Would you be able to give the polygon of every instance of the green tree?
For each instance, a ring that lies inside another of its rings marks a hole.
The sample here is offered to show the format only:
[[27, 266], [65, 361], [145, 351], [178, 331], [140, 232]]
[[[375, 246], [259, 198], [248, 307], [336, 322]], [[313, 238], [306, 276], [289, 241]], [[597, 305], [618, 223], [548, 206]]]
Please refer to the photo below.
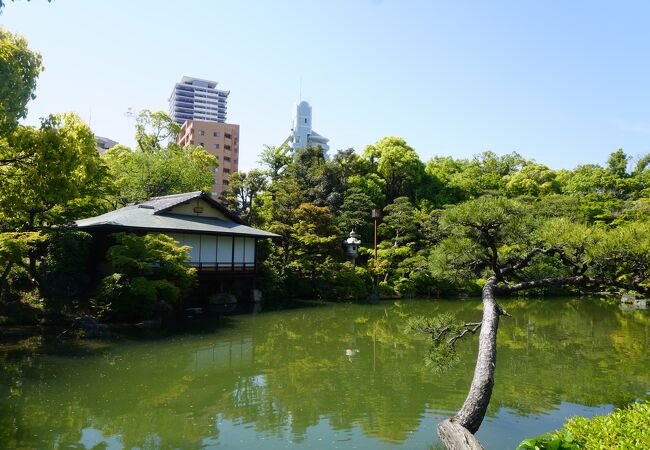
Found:
[[133, 150], [121, 145], [112, 148], [104, 153], [103, 158], [108, 166], [115, 185], [116, 206], [147, 200], [152, 197], [199, 190], [209, 192], [214, 181], [213, 171], [219, 166], [216, 158], [200, 147], [194, 146], [182, 147], [168, 139], [180, 131], [178, 126], [166, 113], [145, 111], [138, 115], [136, 123], [136, 135], [137, 147]]
[[357, 189], [349, 188], [345, 193], [344, 201], [339, 211], [339, 215], [336, 218], [336, 222], [339, 229], [344, 233], [348, 233], [353, 230], [357, 232], [361, 236], [361, 240], [367, 244], [373, 239], [372, 234], [372, 223], [371, 212], [375, 205], [370, 198], [363, 192]]
[[645, 171], [648, 167], [650, 164], [650, 153], [649, 153], [644, 156], [640, 158], [635, 166], [634, 175], [638, 175]]
[[468, 194], [455, 180], [459, 177], [468, 166], [469, 162], [465, 160], [456, 160], [449, 156], [447, 157], [437, 156], [428, 161], [425, 168], [425, 172], [431, 181], [432, 187], [432, 191], [430, 199], [436, 207], [441, 207], [448, 204], [453, 204], [466, 199]]
[[414, 242], [418, 236], [418, 225], [415, 210], [408, 197], [397, 197], [394, 202], [384, 207], [384, 212], [383, 223], [379, 226], [382, 236], [392, 242], [394, 247], [402, 246], [409, 242]]
[[73, 114], [51, 115], [43, 120], [39, 128], [20, 126], [10, 133], [4, 143], [0, 143], [0, 153], [7, 155], [31, 154], [30, 163], [0, 166], [0, 228], [30, 231], [66, 222], [90, 214], [104, 212], [107, 205], [104, 201], [111, 186], [106, 167], [96, 150], [94, 137], [89, 127]]
[[265, 173], [258, 169], [253, 169], [247, 173], [245, 172], [235, 172], [230, 177], [228, 186], [221, 194], [219, 199], [223, 205], [239, 215], [242, 219], [251, 224], [258, 224], [260, 221], [257, 211], [257, 196], [266, 189], [268, 183]]
[[165, 234], [151, 234], [140, 236], [128, 233], [115, 233], [116, 244], [107, 251], [107, 260], [116, 272], [102, 279], [98, 288], [96, 306], [111, 319], [132, 321], [146, 319], [171, 313], [178, 307], [182, 294], [196, 283], [196, 271], [188, 265], [189, 258], [188, 254], [189, 246], [179, 247], [177, 242]]
[[140, 111], [136, 118], [135, 133], [135, 137], [139, 150], [146, 152], [154, 152], [162, 149], [167, 142], [174, 139], [179, 133], [181, 128], [169, 115], [162, 111], [153, 112], [147, 109]]
[[92, 273], [88, 270], [92, 237], [89, 233], [66, 228], [49, 230], [45, 235], [45, 245], [39, 257], [39, 263], [37, 269], [39, 290], [46, 311], [50, 313], [65, 317], [70, 317], [82, 311], [88, 311], [88, 300], [94, 288]]
[[329, 207], [331, 211], [337, 210], [340, 206], [343, 200], [344, 180], [339, 177], [336, 166], [327, 159], [323, 150], [321, 147], [309, 147], [297, 149], [294, 155], [294, 159], [287, 169], [287, 177], [291, 178], [299, 185], [302, 196], [302, 202], [315, 204]]
[[336, 169], [339, 179], [344, 181], [353, 176], [364, 176], [369, 173], [370, 167], [369, 162], [356, 153], [352, 147], [344, 150], [340, 150], [335, 153], [331, 159], [333, 165]]
[[[517, 153], [512, 153], [501, 156], [489, 151], [474, 156], [471, 160], [460, 159], [456, 160], [450, 157], [435, 157], [427, 163], [426, 172], [431, 179], [431, 196], [434, 206], [439, 207], [478, 197], [489, 192], [506, 192], [506, 183], [525, 166], [535, 163], [528, 162]], [[528, 169], [533, 172], [534, 165]], [[534, 172], [529, 174], [529, 176], [535, 176]]]
[[607, 162], [608, 169], [619, 178], [624, 178], [628, 176], [627, 171], [627, 167], [630, 157], [626, 155], [622, 149], [619, 149], [611, 154]]
[[347, 181], [348, 189], [353, 189], [361, 192], [368, 196], [376, 208], [384, 208], [386, 196], [385, 194], [386, 190], [386, 183], [380, 176], [375, 173], [370, 173], [366, 175], [351, 175]]
[[294, 260], [291, 262], [291, 266], [310, 279], [314, 279], [317, 275], [325, 273], [331, 270], [332, 266], [341, 255], [340, 231], [333, 223], [331, 215], [326, 207], [321, 207], [311, 204], [304, 203], [299, 206], [295, 212], [296, 223], [291, 227], [295, 244]]
[[266, 146], [260, 155], [259, 163], [266, 167], [267, 172], [273, 183], [279, 180], [282, 174], [292, 161], [292, 157], [289, 148], [285, 146], [278, 147]]
[[35, 246], [43, 242], [44, 236], [39, 232], [8, 232], [4, 233], [0, 233], [0, 303], [7, 291], [9, 275], [14, 267], [19, 266], [28, 271], [28, 258], [29, 252], [33, 250]]
[[386, 183], [386, 190], [387, 202], [392, 202], [396, 197], [407, 196], [412, 200], [416, 199], [418, 188], [424, 174], [424, 166], [414, 149], [407, 145], [404, 139], [397, 137], [386, 137], [367, 147], [364, 152], [364, 156], [376, 168], [376, 172]]
[[609, 197], [623, 199], [627, 197], [634, 189], [634, 181], [625, 177], [621, 177], [619, 172], [608, 169], [604, 169], [600, 166], [595, 164], [580, 165], [563, 180], [563, 191], [573, 195], [586, 195], [593, 194], [602, 197]]
[[480, 328], [479, 351], [474, 376], [466, 401], [452, 421], [445, 421], [438, 426], [441, 438], [450, 449], [463, 439], [475, 439], [472, 435], [480, 427], [489, 403], [493, 386], [496, 360], [496, 339], [500, 316], [508, 315], [497, 302], [496, 295], [552, 286], [576, 286], [582, 289], [602, 289], [609, 286], [646, 293], [650, 292], [650, 252], [647, 251], [650, 239], [646, 224], [634, 224], [609, 231], [576, 223], [560, 218], [547, 219], [535, 215], [528, 205], [505, 199], [486, 196], [447, 209], [441, 219], [441, 223], [448, 231], [448, 237], [439, 245], [445, 252], [445, 264], [439, 268], [468, 276], [479, 275], [483, 278], [483, 317], [480, 323], [454, 325], [447, 328], [433, 322], [419, 328], [432, 334], [440, 355], [445, 356], [458, 338]]
[[[26, 117], [27, 111], [27, 103], [35, 97], [36, 80], [43, 68], [41, 64], [41, 55], [28, 48], [27, 41], [22, 37], [0, 28], [0, 80], [3, 80], [0, 84], [0, 138], [16, 127], [19, 119]], [[4, 162], [0, 154], [0, 165]], [[24, 155], [16, 155], [20, 157]]]
[[510, 196], [518, 196], [525, 195], [537, 197], [560, 193], [561, 188], [559, 182], [556, 181], [556, 173], [544, 165], [533, 162], [528, 162], [520, 170], [513, 174], [506, 177], [505, 193]]

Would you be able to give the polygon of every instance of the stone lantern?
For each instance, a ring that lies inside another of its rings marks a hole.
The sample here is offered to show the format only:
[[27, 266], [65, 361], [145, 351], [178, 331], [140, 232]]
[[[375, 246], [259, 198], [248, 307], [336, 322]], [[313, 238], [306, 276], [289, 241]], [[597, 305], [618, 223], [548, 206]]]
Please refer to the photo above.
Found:
[[348, 238], [344, 242], [346, 255], [350, 258], [353, 266], [355, 265], [355, 260], [358, 255], [358, 247], [362, 241], [358, 239], [357, 234], [353, 229]]

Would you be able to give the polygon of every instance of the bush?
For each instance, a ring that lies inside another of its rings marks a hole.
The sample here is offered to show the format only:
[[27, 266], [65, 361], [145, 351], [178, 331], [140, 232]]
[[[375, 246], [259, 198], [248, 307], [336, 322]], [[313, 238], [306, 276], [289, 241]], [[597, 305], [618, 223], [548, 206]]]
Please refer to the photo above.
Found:
[[608, 415], [595, 417], [591, 419], [576, 417], [569, 419], [562, 429], [523, 441], [519, 445], [518, 450], [542, 450], [605, 449], [650, 448], [650, 401], [641, 403], [635, 403], [623, 409], [617, 409]]
[[134, 321], [158, 317], [171, 313], [179, 304], [182, 293], [196, 283], [195, 269], [188, 266], [188, 247], [178, 247], [176, 241], [164, 234], [139, 236], [125, 233], [118, 233], [114, 236], [118, 242], [107, 251], [107, 259], [116, 272], [102, 279], [98, 287], [96, 298], [93, 304], [97, 312], [102, 313], [109, 319], [123, 321]]
[[344, 263], [335, 276], [332, 284], [330, 300], [346, 300], [364, 298], [368, 295], [368, 289], [364, 280], [366, 270], [361, 267], [354, 267], [354, 269], [350, 263]]
[[72, 313], [84, 305], [91, 293], [91, 279], [88, 269], [88, 258], [90, 245], [92, 238], [90, 234], [78, 231], [55, 231], [47, 234], [47, 247], [42, 261], [38, 269], [40, 279], [41, 291], [45, 301], [45, 306], [48, 311], [60, 314]]

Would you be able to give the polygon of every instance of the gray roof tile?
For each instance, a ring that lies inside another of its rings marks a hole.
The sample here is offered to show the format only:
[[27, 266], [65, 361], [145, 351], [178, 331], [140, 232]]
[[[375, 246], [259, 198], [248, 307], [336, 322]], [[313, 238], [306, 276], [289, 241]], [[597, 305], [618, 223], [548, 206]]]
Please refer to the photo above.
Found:
[[211, 234], [225, 234], [268, 238], [277, 237], [279, 235], [238, 223], [215, 218], [190, 216], [166, 213], [165, 211], [171, 207], [189, 200], [202, 196], [201, 191], [155, 198], [141, 204], [128, 206], [92, 218], [77, 220], [76, 225], [81, 229], [87, 229], [103, 227], [111, 227], [133, 229], [143, 229], [155, 231], [189, 232]]

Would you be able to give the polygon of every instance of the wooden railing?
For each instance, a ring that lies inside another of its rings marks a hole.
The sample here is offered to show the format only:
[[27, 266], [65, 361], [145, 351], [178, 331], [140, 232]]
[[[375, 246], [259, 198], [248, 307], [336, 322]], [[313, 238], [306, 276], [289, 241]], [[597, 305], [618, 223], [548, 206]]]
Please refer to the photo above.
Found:
[[253, 262], [241, 262], [213, 263], [207, 262], [190, 262], [190, 266], [197, 268], [198, 271], [203, 272], [238, 272], [236, 273], [245, 272], [251, 273], [257, 271], [257, 263]]

